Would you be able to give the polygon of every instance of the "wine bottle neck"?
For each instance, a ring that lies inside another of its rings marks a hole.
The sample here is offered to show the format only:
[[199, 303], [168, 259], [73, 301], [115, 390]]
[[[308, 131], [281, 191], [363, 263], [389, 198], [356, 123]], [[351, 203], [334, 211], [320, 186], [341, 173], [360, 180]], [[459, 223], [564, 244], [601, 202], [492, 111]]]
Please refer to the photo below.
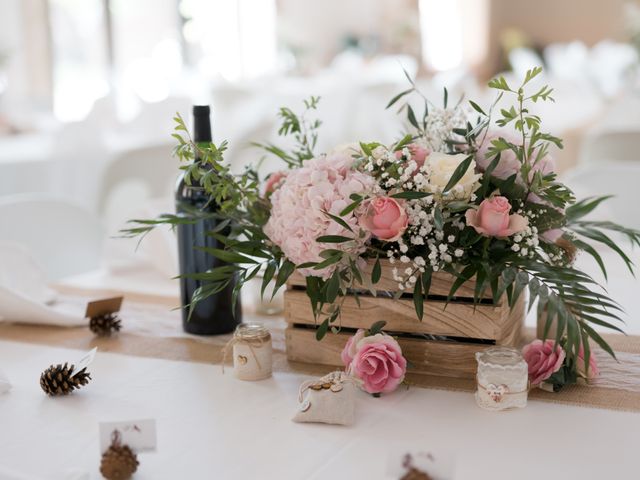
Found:
[[[200, 146], [212, 142], [212, 135], [210, 115], [210, 107], [207, 105], [195, 105], [193, 108], [193, 140], [196, 145]], [[196, 160], [199, 160], [198, 152], [196, 149]]]
[[193, 140], [196, 144], [205, 143], [209, 143], [212, 141], [212, 137], [211, 124], [209, 116], [194, 116], [193, 136]]

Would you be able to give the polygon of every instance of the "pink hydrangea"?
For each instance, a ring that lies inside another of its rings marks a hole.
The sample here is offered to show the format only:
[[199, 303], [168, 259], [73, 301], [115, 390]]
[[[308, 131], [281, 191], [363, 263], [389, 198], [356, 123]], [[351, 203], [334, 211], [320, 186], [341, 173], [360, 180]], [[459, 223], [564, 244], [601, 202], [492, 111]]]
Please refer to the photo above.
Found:
[[[324, 211], [337, 215], [352, 202], [349, 195], [374, 193], [378, 185], [373, 177], [352, 169], [353, 160], [350, 155], [340, 152], [306, 161], [302, 167], [291, 171], [281, 185], [271, 196], [272, 208], [270, 217], [263, 231], [274, 243], [280, 247], [287, 258], [297, 265], [308, 262], [318, 262], [323, 260], [319, 253], [328, 248], [348, 249], [354, 253], [361, 253], [370, 236], [365, 230], [355, 243], [351, 241], [349, 247], [342, 244], [326, 244], [315, 241], [318, 237], [326, 235], [336, 235], [353, 237], [355, 235], [327, 216]], [[341, 218], [358, 234], [361, 230], [358, 225], [357, 215], [361, 212], [357, 209]], [[301, 274], [321, 276], [327, 278], [334, 269], [329, 267], [323, 270], [301, 269]]]

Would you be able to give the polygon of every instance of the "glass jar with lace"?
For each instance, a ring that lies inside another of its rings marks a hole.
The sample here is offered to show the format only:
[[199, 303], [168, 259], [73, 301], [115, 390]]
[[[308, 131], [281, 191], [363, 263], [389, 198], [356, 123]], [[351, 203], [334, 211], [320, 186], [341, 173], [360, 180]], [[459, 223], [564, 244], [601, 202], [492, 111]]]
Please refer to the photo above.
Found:
[[493, 347], [475, 354], [478, 363], [476, 401], [481, 408], [489, 410], [504, 410], [525, 407], [527, 403], [528, 389], [528, 367], [520, 352], [516, 349], [505, 347]]

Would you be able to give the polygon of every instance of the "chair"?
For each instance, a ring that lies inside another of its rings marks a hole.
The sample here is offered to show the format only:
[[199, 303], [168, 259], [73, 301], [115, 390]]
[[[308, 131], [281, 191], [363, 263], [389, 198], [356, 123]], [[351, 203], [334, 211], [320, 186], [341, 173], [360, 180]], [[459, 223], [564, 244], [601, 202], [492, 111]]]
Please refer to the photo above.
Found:
[[46, 195], [34, 194], [0, 197], [0, 242], [16, 243], [28, 249], [36, 262], [44, 271], [47, 279], [54, 280], [95, 269], [100, 266], [103, 236], [102, 226], [96, 217], [79, 206]]
[[120, 227], [119, 222], [125, 221], [140, 202], [149, 199], [168, 197], [174, 188], [179, 171], [178, 160], [173, 157], [171, 152], [172, 146], [167, 145], [156, 145], [138, 148], [121, 153], [107, 165], [98, 190], [97, 212], [105, 218], [110, 234], [113, 227]]
[[605, 161], [620, 161], [625, 162], [636, 161], [640, 161], [640, 130], [625, 130], [623, 131], [608, 131], [599, 133], [595, 133], [586, 137], [581, 148], [580, 155], [580, 162], [586, 165], [593, 164], [599, 164]]

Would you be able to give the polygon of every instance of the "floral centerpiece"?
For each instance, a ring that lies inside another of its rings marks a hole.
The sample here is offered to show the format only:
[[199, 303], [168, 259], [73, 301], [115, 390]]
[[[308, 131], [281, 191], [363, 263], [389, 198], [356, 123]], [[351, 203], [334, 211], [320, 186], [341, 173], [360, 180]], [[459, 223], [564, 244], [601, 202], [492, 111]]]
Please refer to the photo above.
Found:
[[[347, 295], [374, 289], [381, 276], [382, 262], [389, 262], [399, 290], [412, 293], [417, 319], [423, 318], [423, 299], [428, 296], [433, 272], [444, 271], [454, 276], [448, 298], [474, 277], [476, 303], [487, 293], [496, 301], [504, 296], [512, 307], [527, 289], [530, 309], [537, 302], [538, 314], [546, 317], [543, 340], [524, 349], [534, 383], [548, 382], [558, 387], [595, 374], [591, 340], [611, 355], [616, 355], [593, 326], [620, 330], [620, 308], [590, 276], [572, 266], [578, 250], [593, 256], [606, 275], [605, 265], [593, 244], [602, 244], [618, 253], [631, 269], [631, 260], [605, 231], [619, 232], [640, 246], [640, 233], [609, 222], [584, 219], [607, 197], [595, 197], [577, 201], [569, 188], [557, 180], [550, 145], [562, 146], [562, 140], [543, 131], [541, 119], [529, 111], [530, 102], [552, 101], [552, 89], [547, 86], [529, 92], [530, 82], [542, 69], [529, 70], [520, 86], [513, 87], [501, 76], [488, 84], [497, 91], [495, 103], [485, 110], [473, 101], [449, 104], [446, 88], [442, 108], [428, 101], [413, 84], [390, 101], [388, 108], [398, 104], [407, 117], [407, 133], [390, 145], [367, 141], [341, 146], [323, 155], [315, 152], [320, 121], [309, 119], [320, 98], [309, 98], [301, 115], [282, 107], [280, 135], [293, 136], [295, 147], [286, 150], [270, 143], [257, 145], [281, 159], [286, 168], [261, 181], [255, 167], [234, 175], [221, 159], [226, 145], [194, 145], [181, 116], [176, 116], [176, 152], [189, 176], [199, 181], [221, 208], [216, 215], [225, 220], [218, 231], [210, 233], [226, 245], [224, 249], [209, 249], [209, 253], [229, 263], [199, 276], [207, 282], [193, 301], [224, 288], [236, 276], [239, 286], [263, 272], [262, 292], [273, 284], [272, 296], [296, 271], [306, 277], [307, 292], [317, 324], [317, 340], [340, 329], [341, 305]], [[365, 373], [361, 351], [352, 347], [362, 343], [364, 354], [376, 355], [376, 348], [392, 358], [394, 373], [379, 386], [380, 378], [365, 380], [370, 390], [386, 391], [400, 382], [405, 370], [405, 361], [396, 359], [396, 344], [382, 337], [371, 343], [360, 331], [342, 355], [348, 367]], [[140, 221], [128, 233], [142, 234], [160, 223], [174, 224], [196, 220], [202, 213], [195, 212], [190, 216], [167, 215], [152, 221]], [[496, 104], [511, 97], [514, 105], [496, 112]], [[231, 235], [221, 235], [222, 228], [230, 228]], [[423, 110], [413, 108], [417, 97]]]

